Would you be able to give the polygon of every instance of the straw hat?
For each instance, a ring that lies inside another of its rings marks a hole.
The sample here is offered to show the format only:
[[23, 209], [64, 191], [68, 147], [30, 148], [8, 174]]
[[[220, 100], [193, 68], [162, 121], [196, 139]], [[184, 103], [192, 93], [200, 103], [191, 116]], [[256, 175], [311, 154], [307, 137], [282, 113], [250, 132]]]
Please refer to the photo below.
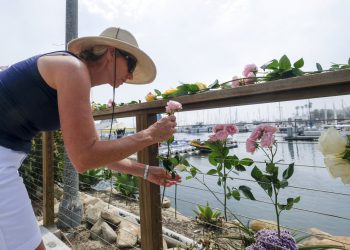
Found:
[[93, 36], [83, 37], [71, 40], [68, 44], [68, 50], [75, 54], [78, 54], [84, 50], [88, 50], [95, 46], [99, 45], [103, 45], [107, 46], [114, 47], [127, 52], [134, 56], [137, 60], [137, 64], [135, 69], [133, 73], [133, 79], [125, 81], [128, 83], [135, 84], [144, 84], [151, 83], [155, 79], [156, 75], [156, 68], [154, 63], [150, 57], [144, 52], [139, 48], [136, 40], [134, 36], [129, 32], [123, 29], [114, 27], [110, 27], [105, 30], [98, 36]]

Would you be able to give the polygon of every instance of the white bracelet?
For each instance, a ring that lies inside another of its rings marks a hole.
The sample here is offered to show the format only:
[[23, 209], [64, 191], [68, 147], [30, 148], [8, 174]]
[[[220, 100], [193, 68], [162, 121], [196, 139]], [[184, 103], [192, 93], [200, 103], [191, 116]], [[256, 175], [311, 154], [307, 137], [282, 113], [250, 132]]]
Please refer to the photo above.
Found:
[[149, 165], [145, 165], [144, 174], [143, 178], [146, 180], [147, 180], [149, 172]]

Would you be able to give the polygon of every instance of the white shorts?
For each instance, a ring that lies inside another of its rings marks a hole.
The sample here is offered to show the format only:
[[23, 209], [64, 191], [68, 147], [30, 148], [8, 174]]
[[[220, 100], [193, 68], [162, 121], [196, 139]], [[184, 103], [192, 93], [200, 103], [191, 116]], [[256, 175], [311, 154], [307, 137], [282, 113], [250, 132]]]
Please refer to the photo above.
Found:
[[0, 250], [33, 250], [37, 248], [41, 241], [41, 233], [34, 214], [28, 194], [22, 179], [18, 173], [18, 169], [26, 156], [26, 154], [22, 152], [17, 152], [7, 148], [0, 146]]

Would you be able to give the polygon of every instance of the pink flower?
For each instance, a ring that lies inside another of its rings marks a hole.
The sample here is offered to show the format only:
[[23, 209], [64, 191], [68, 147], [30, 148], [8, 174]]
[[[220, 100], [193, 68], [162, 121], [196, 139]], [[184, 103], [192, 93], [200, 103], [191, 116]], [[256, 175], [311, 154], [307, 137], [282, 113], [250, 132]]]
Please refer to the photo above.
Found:
[[248, 138], [246, 142], [246, 151], [253, 154], [255, 152], [256, 148], [256, 144], [255, 140], [254, 140], [250, 138]]
[[263, 133], [263, 129], [261, 125], [260, 125], [254, 129], [249, 138], [255, 141], [261, 138]]
[[225, 130], [221, 130], [217, 132], [214, 135], [210, 135], [208, 140], [211, 141], [225, 141], [229, 135], [227, 131]]
[[261, 147], [267, 148], [272, 146], [275, 141], [275, 137], [274, 137], [273, 133], [267, 132], [268, 133], [264, 133], [261, 139]]
[[217, 133], [217, 132], [225, 129], [225, 125], [223, 124], [217, 124], [219, 125], [215, 125], [212, 131], [214, 132], [212, 133]]
[[257, 66], [254, 64], [249, 64], [245, 66], [243, 71], [242, 73], [244, 77], [248, 77], [249, 72], [250, 73], [254, 73], [254, 77], [255, 75], [258, 70]]
[[115, 106], [115, 104], [112, 99], [109, 99], [107, 105], [109, 107]]
[[230, 124], [225, 126], [225, 130], [227, 131], [229, 135], [233, 135], [239, 132], [239, 131], [238, 127], [233, 124]]
[[166, 113], [170, 114], [174, 114], [173, 113], [182, 109], [182, 107], [181, 103], [178, 103], [180, 102], [170, 100], [170, 101], [167, 102], [166, 111]]
[[246, 77], [248, 77], [244, 79], [244, 83], [247, 84], [254, 84], [252, 83], [256, 82], [256, 77], [255, 73], [251, 72], [250, 71]]
[[279, 129], [275, 127], [270, 125], [262, 124], [257, 127], [256, 127], [247, 140], [246, 144], [246, 148], [247, 152], [252, 152], [252, 143], [256, 144], [256, 140], [260, 140], [260, 146], [263, 147], [270, 147], [275, 143], [275, 139], [274, 132], [275, 134], [278, 130]]
[[239, 87], [241, 84], [239, 79], [238, 76], [233, 76], [232, 81], [232, 88]]

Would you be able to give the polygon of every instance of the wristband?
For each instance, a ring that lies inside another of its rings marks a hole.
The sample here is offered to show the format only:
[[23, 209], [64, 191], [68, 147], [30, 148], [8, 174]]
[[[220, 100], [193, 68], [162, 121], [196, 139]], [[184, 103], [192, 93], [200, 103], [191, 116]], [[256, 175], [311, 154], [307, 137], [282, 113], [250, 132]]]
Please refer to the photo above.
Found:
[[149, 173], [149, 165], [145, 165], [144, 174], [143, 178], [146, 180], [147, 180]]

